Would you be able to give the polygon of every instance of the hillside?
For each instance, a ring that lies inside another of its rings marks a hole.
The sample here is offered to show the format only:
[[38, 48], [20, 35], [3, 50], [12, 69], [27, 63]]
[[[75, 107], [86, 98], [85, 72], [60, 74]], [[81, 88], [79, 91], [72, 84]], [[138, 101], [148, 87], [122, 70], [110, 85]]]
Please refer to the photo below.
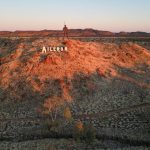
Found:
[[[137, 141], [141, 141], [141, 147], [143, 142], [148, 144], [150, 135], [149, 125], [150, 121], [149, 115], [150, 99], [150, 51], [136, 44], [130, 43], [119, 44], [121, 45], [98, 42], [82, 42], [78, 40], [72, 40], [72, 39], [62, 42], [61, 38], [44, 38], [42, 39], [4, 39], [4, 41], [0, 43], [0, 76], [0, 118], [1, 122], [0, 127], [0, 140], [6, 140], [19, 139], [21, 140], [36, 139], [44, 137], [53, 137], [53, 133], [49, 135], [48, 131], [44, 127], [44, 121], [39, 110], [47, 98], [58, 98], [62, 99], [63, 103], [69, 105], [74, 118], [79, 119], [84, 122], [92, 122], [97, 130], [97, 135], [100, 136], [104, 135], [110, 137], [114, 136], [121, 138], [125, 137], [130, 140]], [[68, 46], [68, 51], [58, 52], [52, 52], [42, 53], [42, 46], [51, 46], [52, 45], [58, 46], [63, 45]], [[64, 135], [71, 135], [73, 125], [63, 123], [57, 134]], [[109, 147], [110, 145], [104, 144]]]
[[[40, 50], [36, 50], [42, 48], [42, 45], [62, 45], [61, 41], [45, 39], [46, 40], [37, 40], [32, 43], [32, 48], [28, 45], [24, 43], [17, 44], [17, 48], [8, 55], [6, 57], [2, 57], [1, 62], [2, 63], [1, 68], [2, 77], [1, 80], [1, 86], [4, 88], [8, 88], [10, 85], [10, 83], [25, 77], [32, 85], [33, 90], [38, 91], [36, 92], [41, 92], [42, 86], [44, 85], [40, 84], [45, 82], [45, 81], [50, 79], [53, 80], [58, 80], [62, 83], [66, 77], [69, 81], [73, 79], [75, 75], [80, 74], [84, 74], [85, 76], [89, 76], [96, 72], [101, 76], [109, 78], [115, 77], [120, 78], [124, 78], [127, 80], [132, 80], [139, 85], [149, 87], [149, 85], [145, 83], [131, 79], [122, 75], [118, 72], [118, 68], [127, 68], [125, 69], [133, 68], [137, 65], [144, 65], [142, 64], [149, 65], [150, 63], [150, 55], [149, 51], [135, 44], [130, 43], [128, 44], [123, 44], [119, 46], [114, 44], [108, 44], [87, 42], [84, 43], [79, 41], [71, 40], [65, 41], [68, 48], [68, 52], [49, 52], [46, 54], [42, 54]], [[38, 84], [34, 81], [38, 79], [40, 83]], [[136, 72], [138, 70], [132, 70]]]

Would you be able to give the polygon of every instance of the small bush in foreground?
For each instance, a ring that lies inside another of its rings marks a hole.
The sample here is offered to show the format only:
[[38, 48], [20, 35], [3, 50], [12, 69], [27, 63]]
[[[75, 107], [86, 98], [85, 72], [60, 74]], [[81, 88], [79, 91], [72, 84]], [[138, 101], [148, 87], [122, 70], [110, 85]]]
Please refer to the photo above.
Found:
[[92, 124], [88, 124], [84, 126], [83, 138], [86, 143], [89, 144], [93, 143], [96, 137], [96, 133], [95, 129]]
[[96, 133], [95, 129], [92, 124], [85, 124], [85, 125], [79, 120], [78, 120], [75, 125], [74, 135], [74, 139], [77, 141], [83, 141], [87, 144], [92, 144], [94, 141], [96, 137]]

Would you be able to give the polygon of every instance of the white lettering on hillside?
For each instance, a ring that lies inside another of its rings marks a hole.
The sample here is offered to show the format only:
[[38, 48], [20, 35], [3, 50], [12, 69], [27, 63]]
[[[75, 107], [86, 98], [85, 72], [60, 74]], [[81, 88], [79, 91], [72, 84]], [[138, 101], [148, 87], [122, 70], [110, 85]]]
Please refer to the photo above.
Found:
[[48, 47], [43, 46], [42, 51], [42, 53], [53, 52], [51, 51], [57, 52], [68, 51], [68, 48], [65, 46], [58, 46], [54, 47], [56, 46]]

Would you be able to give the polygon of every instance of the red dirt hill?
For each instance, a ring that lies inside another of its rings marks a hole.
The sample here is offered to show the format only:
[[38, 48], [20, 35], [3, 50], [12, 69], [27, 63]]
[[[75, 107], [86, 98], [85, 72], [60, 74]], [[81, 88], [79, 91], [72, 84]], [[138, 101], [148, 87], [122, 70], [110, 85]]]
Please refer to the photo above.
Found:
[[[144, 64], [150, 66], [150, 52], [142, 47], [136, 44], [131, 43], [119, 45], [113, 44], [98, 43], [92, 42], [83, 42], [75, 40], [67, 40], [65, 45], [69, 48], [67, 52], [47, 52], [46, 54], [42, 54], [38, 49], [43, 46], [56, 45], [60, 45], [62, 44], [60, 40], [54, 40], [46, 38], [44, 39], [40, 39], [32, 42], [32, 47], [24, 43], [19, 44], [16, 50], [12, 53], [6, 56], [1, 58], [0, 75], [0, 83], [1, 87], [5, 89], [9, 87], [11, 83], [16, 84], [20, 81], [22, 77], [26, 77], [26, 81], [30, 82], [32, 86], [35, 91], [41, 91], [44, 83], [47, 79], [58, 79], [60, 82], [63, 91], [64, 97], [68, 97], [68, 99], [72, 99], [71, 98], [68, 93], [72, 85], [65, 85], [64, 78], [72, 79], [75, 74], [82, 73], [88, 76], [89, 75], [95, 72], [97, 72], [100, 76], [108, 78], [115, 77], [123, 78], [126, 80], [132, 80], [127, 77], [120, 74], [119, 73], [117, 68], [133, 68], [137, 65]], [[138, 83], [136, 84], [144, 85], [138, 81], [132, 81]], [[39, 80], [40, 84], [35, 81], [35, 78]], [[133, 69], [133, 71], [138, 72], [138, 70]], [[149, 87], [149, 85], [145, 85], [145, 86]]]

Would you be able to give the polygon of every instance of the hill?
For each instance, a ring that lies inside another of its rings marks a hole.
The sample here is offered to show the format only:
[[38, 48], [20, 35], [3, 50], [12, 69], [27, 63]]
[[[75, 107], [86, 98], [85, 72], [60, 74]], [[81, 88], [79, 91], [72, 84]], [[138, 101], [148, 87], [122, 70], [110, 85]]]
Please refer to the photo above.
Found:
[[[120, 139], [120, 141], [126, 138], [128, 146], [130, 139], [134, 144], [132, 146], [140, 141], [142, 146], [150, 142], [149, 140], [150, 134], [149, 130], [150, 96], [150, 52], [146, 49], [136, 44], [130, 43], [119, 44], [121, 45], [107, 43], [95, 42], [82, 42], [78, 40], [71, 40], [62, 41], [62, 39], [52, 38], [42, 38], [38, 39], [3, 39], [4, 41], [0, 43], [0, 61], [0, 118], [1, 122], [0, 127], [0, 140], [25, 140], [49, 137], [55, 137], [55, 135], [47, 130], [44, 125], [44, 119], [39, 110], [47, 98], [60, 98], [64, 104], [69, 106], [75, 120], [79, 119], [85, 123], [92, 123], [96, 129], [97, 136], [99, 137], [103, 136], [112, 140], [116, 138]], [[58, 130], [56, 135], [64, 137], [69, 136], [72, 132], [73, 125], [63, 122]], [[43, 54], [41, 51], [43, 46], [50, 46], [53, 45], [57, 46], [64, 45], [68, 47], [68, 51], [58, 52], [48, 52]], [[121, 147], [126, 146], [123, 144], [118, 145]], [[107, 148], [112, 146], [108, 144]]]
[[[150, 33], [142, 32], [122, 32], [116, 33], [108, 31], [104, 31], [98, 30], [88, 28], [86, 29], [69, 29], [69, 36], [72, 37], [150, 37]], [[36, 37], [43, 36], [58, 37], [63, 36], [63, 32], [60, 30], [43, 30], [39, 31], [13, 31], [15, 32], [7, 31], [0, 31], [0, 37]]]

